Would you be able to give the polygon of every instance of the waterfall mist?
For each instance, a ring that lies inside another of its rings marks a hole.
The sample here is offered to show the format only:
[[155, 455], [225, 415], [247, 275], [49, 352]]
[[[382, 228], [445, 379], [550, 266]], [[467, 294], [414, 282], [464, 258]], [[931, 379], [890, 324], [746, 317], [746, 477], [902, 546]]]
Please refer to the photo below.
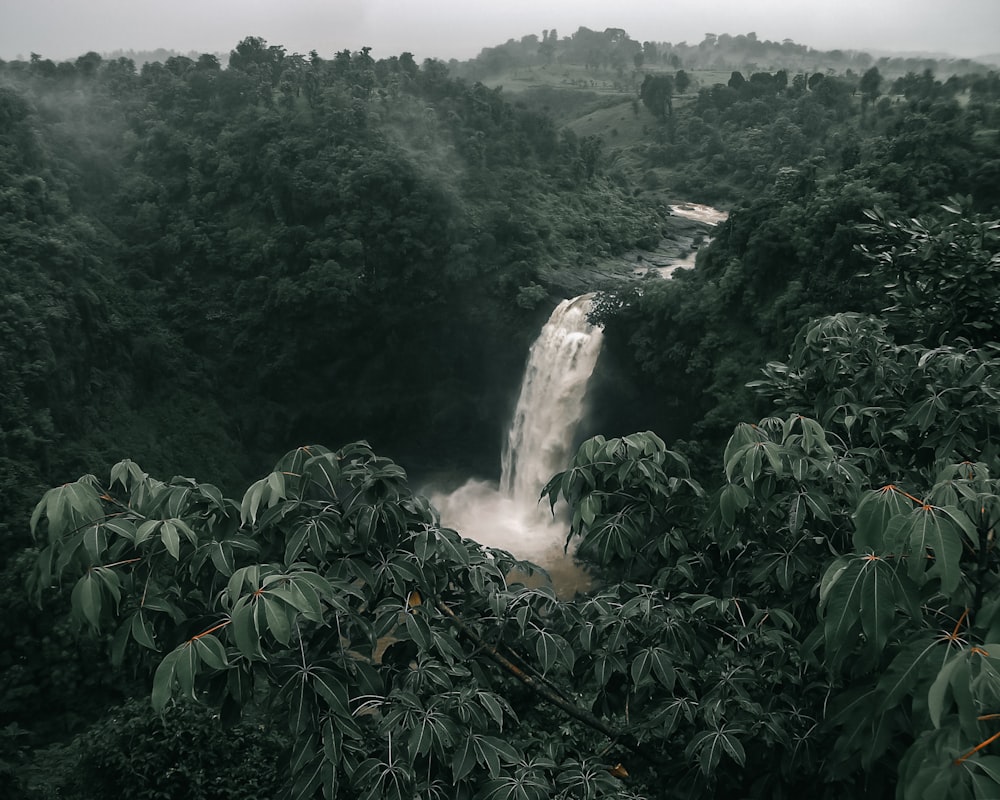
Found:
[[432, 494], [431, 500], [441, 513], [442, 523], [485, 545], [501, 548], [547, 569], [558, 592], [569, 593], [587, 585], [587, 575], [564, 550], [567, 525], [558, 507], [554, 518], [547, 502], [539, 503], [539, 492], [550, 477], [568, 466], [577, 426], [584, 415], [587, 385], [600, 353], [602, 332], [587, 321], [592, 295], [586, 295], [559, 303], [531, 348], [514, 415], [504, 444], [499, 484], [473, 479], [449, 494]]

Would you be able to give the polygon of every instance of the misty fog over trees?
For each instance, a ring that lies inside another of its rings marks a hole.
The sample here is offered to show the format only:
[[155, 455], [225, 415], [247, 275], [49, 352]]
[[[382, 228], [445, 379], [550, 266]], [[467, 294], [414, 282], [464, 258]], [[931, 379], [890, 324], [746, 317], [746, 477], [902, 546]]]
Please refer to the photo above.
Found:
[[[228, 54], [131, 53], [0, 61], [0, 590], [0, 795], [13, 798], [649, 798], [994, 798], [1000, 795], [1000, 575], [994, 532], [1000, 513], [1000, 247], [1000, 75], [991, 64], [835, 51], [718, 32], [695, 44], [642, 41], [619, 29], [526, 34], [461, 63], [345, 50], [328, 59], [250, 35]], [[559, 596], [513, 555], [476, 544], [476, 530], [449, 530], [423, 494], [473, 476], [493, 481], [530, 345], [559, 300], [588, 292], [604, 339], [574, 457], [543, 489], [542, 504], [564, 504], [566, 542], [591, 580], [574, 598]], [[717, 227], [690, 222], [670, 209], [679, 203], [708, 203], [729, 213]], [[699, 246], [695, 269], [640, 275], [663, 251], [686, 256]]]

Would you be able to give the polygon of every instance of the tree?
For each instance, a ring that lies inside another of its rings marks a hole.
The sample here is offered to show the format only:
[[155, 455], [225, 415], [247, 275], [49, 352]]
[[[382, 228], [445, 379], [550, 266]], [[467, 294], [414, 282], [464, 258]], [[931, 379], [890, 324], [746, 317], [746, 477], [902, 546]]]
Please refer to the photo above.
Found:
[[932, 346], [946, 338], [961, 337], [978, 344], [996, 341], [1000, 332], [1000, 220], [972, 213], [970, 198], [951, 198], [941, 209], [943, 215], [902, 220], [893, 219], [879, 209], [866, 212], [872, 223], [866, 230], [874, 237], [872, 246], [861, 248], [871, 261], [874, 274], [884, 281], [888, 295], [894, 304], [887, 312], [897, 325], [919, 341]]
[[268, 46], [266, 40], [260, 37], [249, 36], [242, 40], [230, 53], [229, 68], [249, 75], [257, 84], [257, 91], [260, 98], [266, 100], [270, 98], [270, 89], [277, 85], [283, 68], [286, 52], [284, 47], [275, 45]]
[[862, 109], [870, 104], [874, 104], [880, 95], [880, 89], [882, 80], [881, 75], [877, 67], [873, 66], [864, 73], [859, 82], [859, 89], [862, 95]]
[[[834, 447], [829, 465], [847, 492], [840, 501], [815, 503], [808, 481], [788, 496], [789, 526], [798, 527], [798, 511], [844, 522], [838, 526], [852, 541], [830, 540], [835, 557], [826, 561], [819, 586], [819, 620], [808, 642], [834, 691], [822, 726], [834, 738], [829, 765], [834, 773], [862, 768], [874, 776], [898, 770], [898, 797], [977, 797], [996, 791], [995, 757], [980, 753], [995, 738], [991, 715], [997, 696], [996, 606], [999, 563], [989, 537], [998, 509], [997, 457], [986, 432], [997, 409], [992, 383], [978, 384], [997, 364], [995, 348], [974, 349], [962, 344], [930, 350], [892, 343], [877, 319], [843, 314], [813, 323], [801, 333], [789, 363], [768, 365], [768, 377], [757, 386], [781, 400], [782, 409], [817, 410]], [[773, 498], [771, 476], [786, 474], [778, 454], [789, 442], [790, 416], [778, 436], [776, 427], [747, 431], [743, 449], [731, 449], [727, 469], [732, 487], [754, 482], [755, 467], [746, 458], [760, 449], [763, 496]], [[721, 493], [736, 520], [741, 512], [743, 493], [727, 486]], [[781, 443], [767, 467], [769, 442]], [[766, 499], [763, 508], [782, 509]], [[803, 416], [803, 439], [810, 424]]]
[[543, 31], [543, 35], [542, 40], [538, 48], [538, 53], [545, 64], [550, 65], [554, 60], [558, 43], [558, 38], [556, 30], [554, 28], [551, 33], [547, 30]]
[[85, 54], [78, 57], [75, 62], [77, 73], [85, 78], [90, 79], [96, 76], [103, 61], [102, 57], [94, 51], [90, 51]]
[[664, 120], [668, 115], [673, 113], [672, 101], [674, 86], [673, 77], [660, 74], [655, 75], [647, 74], [640, 88], [640, 98], [645, 106], [659, 119]]
[[687, 91], [691, 84], [690, 76], [682, 69], [678, 69], [674, 76], [674, 87], [679, 94], [683, 94]]

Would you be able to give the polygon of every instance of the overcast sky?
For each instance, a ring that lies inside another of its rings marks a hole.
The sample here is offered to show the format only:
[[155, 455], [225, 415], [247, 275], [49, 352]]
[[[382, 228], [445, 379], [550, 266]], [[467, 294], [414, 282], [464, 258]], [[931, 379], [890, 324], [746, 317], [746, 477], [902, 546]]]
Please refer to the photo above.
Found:
[[564, 37], [583, 26], [596, 30], [620, 26], [636, 40], [700, 43], [705, 32], [739, 34], [755, 31], [759, 39], [789, 39], [823, 50], [838, 48], [877, 51], [933, 51], [967, 57], [1000, 52], [1000, 0], [653, 0], [294, 0], [0, 0], [0, 58], [10, 59], [35, 52], [55, 60], [73, 58], [87, 51], [174, 49], [183, 52], [229, 52], [245, 35], [259, 36], [292, 52], [306, 53], [314, 49], [326, 57], [339, 50], [370, 46], [378, 59], [410, 51], [418, 58], [469, 59], [488, 46], [554, 27]]

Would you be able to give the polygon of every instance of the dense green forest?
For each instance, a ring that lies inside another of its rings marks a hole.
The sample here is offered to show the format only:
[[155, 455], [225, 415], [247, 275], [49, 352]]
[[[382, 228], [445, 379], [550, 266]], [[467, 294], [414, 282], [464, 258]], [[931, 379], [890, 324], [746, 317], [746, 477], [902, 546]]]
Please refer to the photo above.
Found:
[[[997, 306], [1000, 301], [1000, 75], [976, 64], [898, 63], [723, 35], [693, 46], [635, 42], [621, 30], [512, 41], [460, 66], [359, 52], [301, 56], [253, 36], [238, 43], [225, 67], [212, 54], [136, 64], [126, 57], [0, 62], [0, 558], [5, 646], [0, 652], [0, 789], [10, 797], [365, 798], [831, 797], [994, 798], [1000, 789], [1000, 564], [992, 535], [999, 511]], [[431, 473], [491, 475], [529, 345], [568, 281], [621, 254], [653, 248], [673, 229], [669, 201], [716, 202], [731, 211], [691, 269], [673, 278], [603, 280], [593, 318], [606, 330], [586, 442], [544, 495], [570, 506], [568, 539], [595, 576], [595, 589], [570, 601], [507, 582], [514, 559], [447, 530], [414, 486]]]

